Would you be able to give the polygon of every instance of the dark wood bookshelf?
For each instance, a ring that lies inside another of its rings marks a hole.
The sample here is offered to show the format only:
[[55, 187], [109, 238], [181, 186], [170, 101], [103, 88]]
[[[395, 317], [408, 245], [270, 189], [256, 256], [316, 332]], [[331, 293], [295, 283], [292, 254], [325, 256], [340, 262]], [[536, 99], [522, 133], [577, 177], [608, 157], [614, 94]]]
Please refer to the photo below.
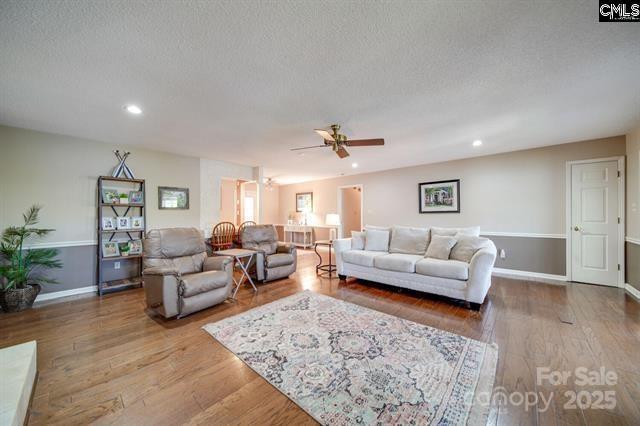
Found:
[[[98, 237], [97, 260], [97, 279], [99, 295], [141, 286], [143, 285], [142, 278], [143, 254], [135, 254], [124, 256], [103, 257], [102, 252], [102, 244], [106, 241], [119, 243], [124, 241], [113, 240], [116, 234], [126, 234], [127, 241], [142, 239], [146, 231], [146, 191], [144, 179], [131, 179], [107, 176], [99, 176], [97, 186], [97, 233]], [[115, 203], [103, 202], [103, 189], [109, 189], [113, 186], [117, 187], [119, 183], [131, 186], [130, 191], [142, 191], [143, 197], [143, 203]], [[116, 217], [129, 215], [132, 209], [138, 212], [135, 216], [143, 216], [144, 228], [133, 228], [106, 230], [102, 229], [103, 218], [112, 214], [105, 215], [104, 208], [111, 212]], [[135, 276], [109, 281], [104, 281], [104, 269], [112, 267], [112, 261], [131, 260], [137, 262], [137, 271]], [[139, 238], [134, 238], [130, 233], [140, 233]]]

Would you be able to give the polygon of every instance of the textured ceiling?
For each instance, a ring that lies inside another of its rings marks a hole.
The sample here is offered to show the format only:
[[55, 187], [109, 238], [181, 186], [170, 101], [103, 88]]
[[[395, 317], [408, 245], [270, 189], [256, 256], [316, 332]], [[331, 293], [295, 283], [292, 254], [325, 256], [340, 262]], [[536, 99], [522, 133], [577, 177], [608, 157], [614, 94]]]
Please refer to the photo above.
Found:
[[[621, 134], [640, 118], [640, 23], [598, 23], [596, 1], [434, 1], [424, 2], [254, 1], [202, 2], [188, 1], [1, 1], [0, 8], [0, 123], [9, 125], [266, 167], [266, 174], [284, 182], [378, 170]], [[301, 157], [288, 148], [316, 145], [322, 141], [311, 129], [340, 122], [349, 138], [385, 137], [386, 147], [351, 148], [352, 157], [341, 160], [327, 149], [309, 150]], [[130, 117], [121, 108], [128, 103], [137, 103], [145, 110], [141, 117]], [[480, 149], [471, 148], [471, 141], [480, 137], [485, 143]], [[361, 165], [356, 171], [350, 167], [353, 160]]]

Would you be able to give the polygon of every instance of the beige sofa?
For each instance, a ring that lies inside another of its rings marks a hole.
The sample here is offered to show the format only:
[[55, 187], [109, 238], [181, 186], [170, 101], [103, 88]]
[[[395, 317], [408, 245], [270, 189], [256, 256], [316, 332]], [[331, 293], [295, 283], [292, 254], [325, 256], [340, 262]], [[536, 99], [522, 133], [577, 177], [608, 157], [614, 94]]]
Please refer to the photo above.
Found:
[[[359, 235], [355, 241], [351, 238], [334, 240], [333, 244], [336, 256], [336, 263], [339, 276], [342, 280], [349, 276], [371, 281], [440, 295], [465, 301], [474, 309], [479, 309], [491, 285], [491, 275], [496, 256], [496, 248], [491, 240], [479, 237], [479, 227], [465, 228], [415, 228], [396, 226], [391, 228], [369, 227], [365, 229], [364, 241], [368, 231], [388, 231], [389, 235], [386, 245], [384, 238], [369, 246], [359, 241], [363, 236]], [[445, 253], [446, 259], [427, 257], [434, 234], [438, 237], [436, 241], [456, 239], [449, 255]], [[373, 235], [377, 238], [382, 234], [377, 232]]]
[[280, 242], [278, 240], [277, 232], [274, 225], [256, 225], [242, 228], [240, 239], [242, 248], [258, 251], [250, 267], [249, 271], [253, 277], [260, 281], [269, 281], [287, 277], [296, 271], [297, 263], [297, 253], [294, 245]]
[[174, 317], [181, 317], [222, 302], [227, 298], [232, 287], [232, 279], [233, 265], [232, 258], [226, 256], [214, 257], [207, 257], [204, 239], [199, 230], [192, 228], [171, 228], [167, 229], [152, 230], [147, 233], [144, 244], [143, 276], [147, 307], [167, 318]]

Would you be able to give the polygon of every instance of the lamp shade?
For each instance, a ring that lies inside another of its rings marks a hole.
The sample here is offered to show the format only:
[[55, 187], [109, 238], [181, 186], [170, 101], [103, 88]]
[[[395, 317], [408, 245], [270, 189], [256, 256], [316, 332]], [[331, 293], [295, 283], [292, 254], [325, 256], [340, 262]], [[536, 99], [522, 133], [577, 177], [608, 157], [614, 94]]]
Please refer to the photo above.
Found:
[[326, 225], [335, 226], [339, 226], [341, 225], [340, 220], [340, 216], [334, 213], [330, 213], [326, 215], [325, 222]]

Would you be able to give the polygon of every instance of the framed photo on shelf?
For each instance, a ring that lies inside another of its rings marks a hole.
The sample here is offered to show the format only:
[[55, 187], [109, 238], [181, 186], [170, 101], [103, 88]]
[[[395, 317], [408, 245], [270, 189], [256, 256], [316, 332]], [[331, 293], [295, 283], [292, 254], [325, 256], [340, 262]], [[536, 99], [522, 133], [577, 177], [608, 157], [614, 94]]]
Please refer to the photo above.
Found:
[[129, 249], [130, 249], [129, 253], [132, 255], [139, 255], [143, 253], [143, 245], [142, 240], [138, 239], [134, 240], [129, 241]]
[[141, 204], [144, 202], [144, 198], [143, 193], [142, 191], [130, 191], [129, 194], [129, 203], [132, 204]]
[[118, 244], [118, 242], [114, 241], [103, 241], [102, 244], [102, 254], [104, 258], [112, 257], [116, 257], [120, 256], [120, 252]]
[[116, 228], [116, 218], [114, 217], [103, 217], [102, 220], [102, 230], [108, 231], [109, 230], [115, 230]]
[[119, 202], [119, 194], [118, 190], [114, 189], [103, 188], [102, 191], [101, 198], [102, 196], [102, 202], [105, 203], [110, 203]]
[[189, 209], [189, 188], [164, 187], [158, 186], [158, 209], [174, 209], [185, 210]]
[[117, 217], [117, 229], [127, 229], [131, 228], [131, 218], [129, 217]]
[[419, 213], [460, 213], [460, 179], [443, 181], [427, 182], [419, 183]]
[[135, 229], [143, 229], [144, 227], [144, 217], [142, 216], [133, 216], [135, 217], [131, 217], [131, 219], [130, 228]]

